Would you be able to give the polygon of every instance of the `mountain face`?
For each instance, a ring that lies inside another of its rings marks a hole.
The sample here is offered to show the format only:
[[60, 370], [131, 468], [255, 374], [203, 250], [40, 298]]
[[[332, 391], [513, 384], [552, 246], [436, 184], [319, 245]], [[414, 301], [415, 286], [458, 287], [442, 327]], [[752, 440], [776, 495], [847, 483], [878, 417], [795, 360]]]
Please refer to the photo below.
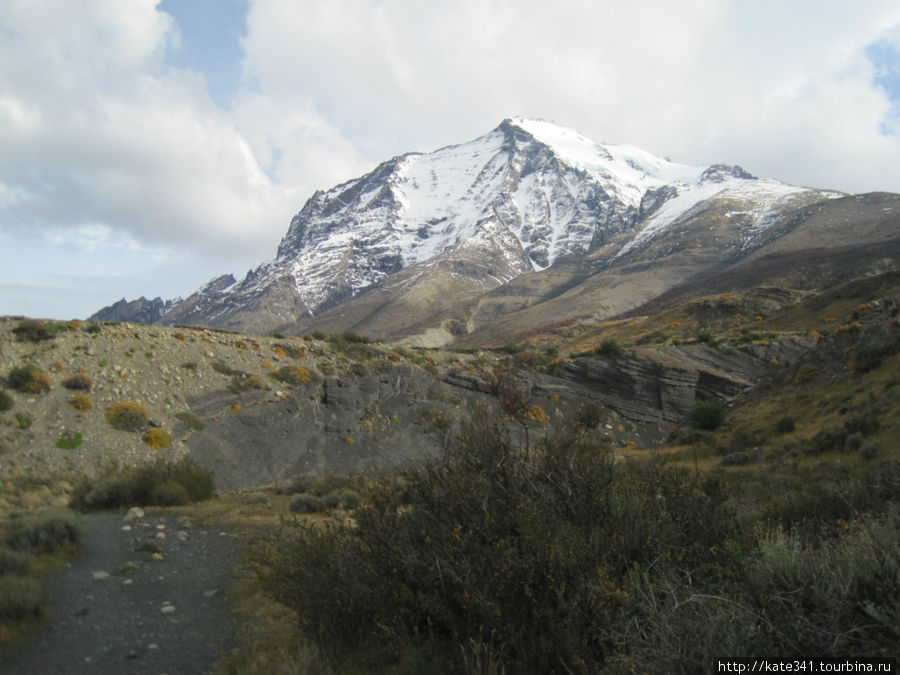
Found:
[[[353, 330], [388, 339], [401, 337], [427, 344], [445, 344], [506, 319], [510, 336], [535, 321], [564, 320], [576, 316], [607, 316], [630, 310], [682, 283], [756, 255], [815, 216], [825, 218], [846, 195], [755, 178], [736, 165], [690, 166], [669, 161], [630, 146], [601, 144], [547, 121], [507, 119], [493, 131], [469, 143], [393, 158], [362, 177], [313, 195], [291, 222], [275, 256], [239, 281], [229, 275], [212, 280], [185, 300], [168, 304], [152, 322], [202, 324], [251, 332], [301, 333], [312, 329]], [[896, 214], [875, 237], [897, 238]], [[807, 246], [828, 246], [824, 240]]]

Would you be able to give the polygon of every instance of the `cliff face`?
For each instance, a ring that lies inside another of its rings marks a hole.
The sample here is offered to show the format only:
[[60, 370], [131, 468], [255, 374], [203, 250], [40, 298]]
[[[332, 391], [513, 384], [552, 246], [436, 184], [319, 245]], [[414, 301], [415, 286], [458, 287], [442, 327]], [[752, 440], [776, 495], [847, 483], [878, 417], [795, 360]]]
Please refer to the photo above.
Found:
[[[223, 391], [190, 399], [191, 409], [209, 422], [191, 437], [191, 455], [200, 463], [214, 468], [218, 488], [232, 488], [280, 482], [297, 473], [357, 473], [378, 475], [413, 466], [438, 453], [445, 435], [477, 405], [494, 406], [498, 403], [488, 374], [456, 369], [434, 372], [407, 364], [381, 368], [380, 372], [326, 379], [288, 397], [261, 405], [246, 406], [239, 415], [218, 415], [234, 398]], [[545, 373], [523, 371], [514, 377], [511, 385], [550, 419], [573, 420], [584, 403], [598, 404], [601, 411], [600, 428], [614, 444], [632, 440], [645, 444], [659, 443], [699, 399], [736, 396], [753, 385], [772, 358], [779, 357], [785, 362], [796, 360], [813, 341], [792, 338], [766, 346], [748, 345], [730, 354], [701, 345], [669, 350], [623, 350], [608, 356], [583, 357], [559, 364]], [[550, 427], [525, 421], [532, 439], [539, 439]], [[522, 434], [524, 426], [510, 422], [513, 434]]]

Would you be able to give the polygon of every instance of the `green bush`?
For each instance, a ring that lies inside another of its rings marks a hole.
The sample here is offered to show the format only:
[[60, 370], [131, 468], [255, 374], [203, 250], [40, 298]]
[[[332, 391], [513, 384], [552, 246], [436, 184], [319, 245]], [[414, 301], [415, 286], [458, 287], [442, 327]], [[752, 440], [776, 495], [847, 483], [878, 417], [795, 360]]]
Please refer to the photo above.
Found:
[[35, 320], [24, 320], [17, 325], [12, 331], [18, 341], [23, 341], [38, 342], [51, 339], [63, 330], [67, 330], [65, 324], [61, 324], [47, 323]]
[[138, 506], [168, 505], [201, 501], [213, 496], [214, 488], [211, 473], [195, 464], [190, 458], [183, 458], [174, 462], [161, 460], [138, 467], [113, 472], [97, 480], [83, 481], [74, 488], [71, 499], [71, 506], [83, 511]]
[[5, 539], [6, 545], [12, 549], [37, 553], [52, 553], [65, 547], [77, 547], [81, 545], [83, 537], [83, 529], [81, 521], [76, 514], [65, 511], [49, 511], [31, 515], [15, 517], [10, 520]]
[[188, 411], [184, 411], [175, 414], [175, 418], [187, 424], [189, 428], [195, 431], [202, 431], [205, 427], [204, 423], [199, 417]]
[[318, 513], [323, 511], [327, 508], [322, 498], [308, 493], [295, 494], [291, 500], [289, 506], [291, 512], [298, 513]]
[[217, 372], [226, 376], [243, 378], [247, 376], [245, 372], [231, 367], [223, 360], [218, 360], [212, 363], [212, 368]]
[[185, 486], [177, 482], [164, 482], [156, 485], [151, 489], [150, 500], [153, 504], [161, 506], [171, 506], [184, 505], [190, 502], [189, 496]]
[[82, 433], [73, 431], [64, 431], [56, 442], [56, 447], [62, 449], [71, 450], [75, 449], [81, 445], [83, 441]]
[[779, 434], [792, 433], [796, 428], [796, 420], [791, 416], [785, 416], [778, 419], [775, 424], [775, 431]]
[[436, 672], [464, 672], [467, 656], [460, 644], [478, 652], [491, 651], [499, 667], [515, 673], [596, 672], [610, 664], [616, 651], [625, 648], [615, 634], [639, 619], [632, 616], [631, 577], [647, 569], [702, 569], [708, 584], [720, 583], [722, 551], [736, 527], [723, 505], [728, 493], [714, 482], [656, 464], [614, 470], [607, 448], [584, 441], [584, 433], [552, 439], [526, 453], [514, 445], [496, 415], [478, 411], [439, 458], [420, 471], [404, 474], [404, 498], [392, 480], [378, 483], [354, 514], [355, 524], [315, 527], [298, 524], [283, 534], [274, 550], [267, 550], [266, 588], [300, 615], [301, 625], [336, 666], [360, 672], [380, 671], [414, 657]]
[[610, 356], [619, 352], [622, 349], [616, 340], [609, 338], [604, 340], [595, 348], [594, 353], [598, 355]]
[[371, 338], [348, 330], [339, 333], [329, 335], [327, 340], [335, 344], [343, 343], [352, 344], [369, 344], [372, 342]]
[[0, 577], [11, 575], [24, 576], [28, 575], [34, 562], [34, 556], [25, 551], [13, 550], [5, 546], [0, 546]]
[[10, 387], [22, 393], [43, 393], [50, 390], [51, 382], [49, 377], [46, 373], [36, 366], [32, 364], [26, 364], [26, 365], [12, 369], [7, 376], [7, 381]]
[[0, 390], [0, 412], [10, 410], [14, 405], [14, 398], [9, 394], [5, 391]]
[[727, 408], [725, 402], [721, 399], [716, 398], [699, 401], [688, 411], [686, 419], [688, 425], [696, 429], [712, 431], [720, 427], [723, 423], [727, 415]]
[[826, 540], [816, 547], [804, 544], [793, 534], [777, 531], [762, 541], [758, 555], [748, 570], [746, 595], [766, 629], [757, 632], [747, 647], [753, 653], [778, 653], [788, 657], [816, 654], [828, 658], [850, 658], [861, 655], [895, 657], [900, 633], [900, 521], [895, 517], [850, 524], [840, 537]]
[[0, 622], [13, 622], [43, 619], [46, 613], [49, 599], [46, 587], [40, 580], [30, 577], [14, 575], [0, 576]]

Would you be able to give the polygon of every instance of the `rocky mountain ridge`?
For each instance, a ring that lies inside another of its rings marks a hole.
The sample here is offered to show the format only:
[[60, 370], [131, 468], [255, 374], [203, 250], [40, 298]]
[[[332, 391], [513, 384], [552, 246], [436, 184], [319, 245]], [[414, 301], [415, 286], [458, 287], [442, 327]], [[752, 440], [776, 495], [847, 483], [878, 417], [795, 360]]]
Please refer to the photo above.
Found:
[[[379, 337], [421, 344], [448, 344], [494, 320], [558, 297], [550, 314], [560, 321], [602, 309], [605, 315], [630, 309], [708, 269], [754, 254], [793, 229], [804, 210], [826, 208], [844, 195], [756, 178], [735, 165], [687, 166], [629, 146], [602, 144], [549, 122], [513, 118], [476, 140], [426, 153], [412, 153], [393, 158], [362, 177], [314, 194], [292, 221], [274, 259], [259, 266], [240, 281], [228, 274], [213, 280], [186, 299], [168, 304], [154, 323], [207, 325], [256, 333], [275, 331], [293, 335], [317, 329], [356, 330]], [[609, 274], [632, 276], [637, 269], [647, 269], [646, 282], [626, 284], [621, 293], [596, 297], [591, 285], [609, 287]], [[568, 303], [565, 292], [586, 282], [593, 307], [581, 302]], [[142, 320], [146, 313], [116, 315], [121, 319]], [[895, 236], [900, 229], [895, 218], [890, 227]]]

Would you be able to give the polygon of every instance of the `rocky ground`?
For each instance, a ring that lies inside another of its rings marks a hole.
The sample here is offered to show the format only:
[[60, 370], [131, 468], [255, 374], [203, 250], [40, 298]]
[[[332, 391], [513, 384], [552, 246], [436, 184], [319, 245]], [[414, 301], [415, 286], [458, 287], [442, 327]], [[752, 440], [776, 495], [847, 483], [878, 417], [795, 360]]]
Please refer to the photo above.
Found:
[[[244, 392], [254, 406], [286, 397], [291, 387], [269, 376], [285, 366], [305, 368], [314, 375], [320, 370], [338, 373], [343, 364], [320, 343], [242, 336], [213, 330], [169, 328], [132, 324], [105, 325], [73, 322], [49, 339], [37, 341], [18, 340], [12, 332], [23, 320], [0, 318], [0, 373], [4, 378], [12, 369], [31, 363], [49, 376], [49, 392], [23, 393], [7, 388], [6, 393], [12, 397], [12, 408], [0, 414], [0, 473], [6, 485], [26, 486], [16, 492], [0, 491], [0, 509], [65, 505], [72, 480], [85, 473], [95, 473], [113, 465], [140, 463], [159, 456], [173, 458], [187, 453], [194, 425], [178, 419], [191, 411], [190, 400], [204, 399], [207, 420], [240, 410], [241, 402], [227, 390], [238, 378], [242, 386], [253, 376]], [[130, 401], [137, 403], [148, 412], [148, 427], [158, 427], [173, 438], [170, 447], [154, 450], [142, 440], [142, 432], [119, 431], [111, 426], [104, 415], [109, 405]], [[91, 381], [88, 389], [70, 390], [63, 383], [81, 372]], [[80, 434], [81, 442], [73, 449], [57, 448], [58, 440], [68, 434]], [[71, 403], [77, 394], [88, 397], [90, 409], [76, 409]], [[209, 399], [211, 391], [226, 395]]]
[[48, 627], [24, 640], [12, 653], [3, 653], [0, 670], [11, 675], [45, 675], [93, 673], [209, 673], [215, 663], [233, 644], [235, 626], [226, 601], [239, 546], [231, 534], [217, 527], [191, 523], [189, 519], [160, 514], [139, 515], [131, 512], [124, 519], [121, 513], [85, 515], [85, 551], [61, 572], [48, 578], [52, 605]]
[[[545, 351], [462, 353], [405, 350], [354, 339], [316, 339], [249, 336], [209, 329], [77, 322], [49, 324], [54, 334], [42, 340], [21, 340], [25, 319], [0, 318], [0, 371], [10, 409], [0, 412], [0, 511], [66, 504], [74, 482], [113, 467], [187, 455], [212, 472], [218, 489], [244, 488], [283, 482], [298, 473], [388, 474], [438, 452], [445, 434], [475, 405], [498, 405], [498, 389], [511, 388], [527, 399], [527, 413], [510, 425], [513, 432], [539, 435], [555, 426], [571, 424], [583, 403], [599, 405], [599, 421], [614, 446], [659, 443], [699, 397], [736, 395], [753, 384], [773, 358], [782, 363], [795, 359], [811, 342], [792, 338], [724, 350], [700, 344], [684, 347], [616, 349], [566, 357]], [[107, 420], [110, 406], [132, 402], [145, 410], [148, 418], [140, 431], [120, 431]], [[8, 381], [15, 369], [28, 365], [38, 368], [48, 390], [22, 393]], [[493, 381], [498, 363], [509, 360], [507, 381]], [[150, 428], [171, 444], [164, 448], [144, 434]], [[72, 378], [80, 379], [80, 389], [71, 389]]]

